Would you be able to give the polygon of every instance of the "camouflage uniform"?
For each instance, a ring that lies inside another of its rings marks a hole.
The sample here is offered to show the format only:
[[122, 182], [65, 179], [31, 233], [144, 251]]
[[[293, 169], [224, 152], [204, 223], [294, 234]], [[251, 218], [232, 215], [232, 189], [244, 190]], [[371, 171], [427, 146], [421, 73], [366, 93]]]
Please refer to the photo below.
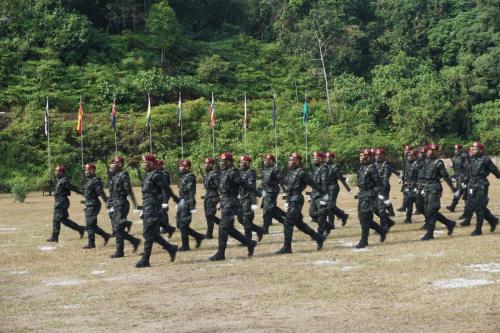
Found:
[[218, 191], [219, 183], [219, 174], [216, 170], [211, 170], [205, 175], [204, 180], [205, 195], [204, 196], [204, 210], [207, 223], [206, 239], [213, 239], [213, 234], [214, 224], [220, 225], [220, 219], [216, 216], [217, 210], [217, 205], [219, 201], [219, 195]]
[[84, 188], [85, 204], [85, 213], [86, 229], [88, 236], [88, 244], [86, 248], [95, 248], [95, 233], [104, 238], [105, 244], [106, 244], [111, 236], [99, 227], [97, 223], [97, 218], [99, 213], [101, 209], [101, 203], [98, 197], [102, 197], [107, 202], [107, 198], [103, 190], [102, 182], [99, 177], [87, 177], [87, 181]]
[[192, 219], [192, 212], [195, 208], [196, 204], [195, 196], [196, 192], [196, 178], [194, 174], [189, 172], [181, 174], [179, 181], [179, 203], [177, 207], [176, 222], [181, 234], [182, 246], [179, 251], [190, 251], [189, 240], [189, 236], [194, 237], [196, 241], [196, 247], [198, 248], [204, 238], [204, 235], [193, 230], [190, 226]]

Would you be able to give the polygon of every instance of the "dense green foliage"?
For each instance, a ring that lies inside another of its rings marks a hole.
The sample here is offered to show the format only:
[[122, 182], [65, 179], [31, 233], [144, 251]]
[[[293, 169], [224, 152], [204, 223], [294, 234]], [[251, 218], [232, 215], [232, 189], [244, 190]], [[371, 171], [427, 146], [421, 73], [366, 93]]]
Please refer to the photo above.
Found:
[[[300, 120], [305, 91], [310, 104], [309, 150], [328, 149], [337, 151], [340, 160], [350, 168], [355, 165], [357, 149], [366, 146], [385, 146], [396, 160], [403, 143], [421, 144], [432, 141], [444, 144], [445, 150], [456, 142], [468, 143], [481, 138], [490, 153], [500, 153], [500, 4], [493, 0], [214, 0], [102, 0], [98, 1], [54, 0], [12, 0], [0, 2], [0, 110], [5, 112], [0, 118], [0, 190], [8, 190], [13, 177], [29, 177], [33, 188], [39, 188], [47, 182], [47, 140], [44, 134], [44, 100], [49, 97], [51, 112], [51, 147], [53, 163], [66, 163], [76, 181], [81, 178], [79, 142], [75, 129], [78, 101], [82, 96], [85, 112], [84, 139], [86, 161], [98, 161], [101, 174], [105, 173], [105, 161], [114, 154], [114, 136], [109, 119], [112, 100], [117, 103], [119, 151], [128, 156], [137, 156], [149, 149], [145, 118], [147, 94], [151, 94], [154, 151], [166, 159], [171, 170], [180, 156], [180, 142], [176, 111], [177, 94], [182, 93], [185, 155], [193, 159], [198, 171], [202, 157], [211, 154], [211, 135], [208, 110], [212, 91], [215, 95], [217, 120], [217, 151], [230, 150], [241, 154], [244, 150], [242, 121], [244, 92], [248, 95], [250, 118], [247, 151], [254, 156], [274, 149], [274, 140], [271, 113], [272, 95], [276, 93], [280, 162], [283, 166], [285, 154], [297, 150], [305, 154], [303, 127]], [[324, 79], [326, 75], [332, 114], [328, 113]]]

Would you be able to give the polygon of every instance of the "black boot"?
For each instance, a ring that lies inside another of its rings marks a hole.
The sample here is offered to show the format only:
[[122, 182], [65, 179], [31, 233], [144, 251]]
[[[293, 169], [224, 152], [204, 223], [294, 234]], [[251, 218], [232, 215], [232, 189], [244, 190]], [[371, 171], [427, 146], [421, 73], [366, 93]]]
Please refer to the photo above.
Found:
[[453, 203], [450, 205], [446, 206], [446, 209], [450, 211], [450, 212], [454, 212], [455, 210], [456, 205]]
[[209, 256], [209, 261], [218, 261], [225, 260], [225, 254], [224, 256], [225, 249], [222, 249], [219, 245], [219, 251], [218, 249], [217, 253], [210, 257]]
[[495, 217], [496, 218], [491, 221], [489, 221], [490, 227], [490, 232], [494, 232], [499, 222], [499, 219]]
[[136, 252], [138, 248], [141, 243], [141, 240], [139, 238], [135, 238], [135, 239], [132, 244], [133, 246], [133, 253], [135, 253]]
[[427, 226], [427, 230], [426, 234], [422, 237], [421, 238], [422, 241], [430, 240], [434, 239], [433, 233], [434, 231], [435, 226], [433, 225], [428, 224]]
[[394, 208], [393, 208], [392, 204], [392, 203], [388, 205], [390, 206], [387, 206], [388, 215], [391, 216], [395, 216]]
[[190, 251], [189, 240], [189, 236], [186, 232], [182, 231], [181, 232], [181, 238], [182, 246], [177, 250], [180, 252], [185, 252]]
[[176, 245], [172, 245], [170, 249], [167, 250], [170, 256], [170, 261], [173, 262], [175, 261], [176, 255], [178, 251], [178, 246]]
[[349, 214], [344, 214], [341, 218], [342, 222], [342, 226], [345, 226], [349, 217]]
[[108, 245], [107, 244], [112, 237], [112, 234], [106, 233], [107, 234], [103, 235], [104, 243], [104, 245]]
[[248, 257], [252, 257], [256, 246], [257, 246], [257, 242], [253, 240], [249, 240], [248, 249]]
[[133, 224], [131, 221], [126, 221], [126, 227], [127, 233], [129, 233]]
[[122, 249], [121, 251], [119, 250], [116, 251], [109, 257], [113, 259], [116, 258], [120, 258], [124, 257], [124, 253]]
[[88, 237], [88, 243], [87, 245], [82, 248], [84, 249], [92, 249], [96, 247], [95, 244], [95, 235], [93, 234], [89, 234]]
[[317, 250], [319, 251], [323, 248], [324, 244], [325, 238], [322, 234], [317, 234], [316, 238], [315, 239], [316, 243], [317, 241]]
[[51, 237], [45, 241], [50, 242], [57, 242], [55, 243], [59, 242], [59, 237], [58, 239], [59, 234], [57, 233], [52, 233]]
[[195, 237], [196, 242], [196, 246], [194, 247], [198, 248], [200, 247], [202, 242], [205, 238], [205, 235], [199, 234], [198, 233]]
[[447, 224], [448, 236], [451, 236], [453, 233], [454, 229], [456, 226], [456, 222], [450, 220]]
[[85, 233], [85, 227], [81, 226], [77, 231], [78, 231], [80, 235], [80, 239], [82, 239], [84, 237]]
[[283, 247], [274, 253], [279, 254], [291, 254], [292, 252], [291, 248], [289, 248], [285, 246], [283, 246]]
[[464, 227], [471, 226], [471, 222], [470, 219], [466, 219], [466, 220], [460, 223], [460, 226]]
[[205, 236], [206, 239], [213, 239], [213, 235], [214, 223], [212, 222], [207, 222], [207, 230]]
[[482, 229], [483, 221], [480, 219], [478, 219], [475, 230], [471, 233], [471, 236], [478, 236], [482, 235]]

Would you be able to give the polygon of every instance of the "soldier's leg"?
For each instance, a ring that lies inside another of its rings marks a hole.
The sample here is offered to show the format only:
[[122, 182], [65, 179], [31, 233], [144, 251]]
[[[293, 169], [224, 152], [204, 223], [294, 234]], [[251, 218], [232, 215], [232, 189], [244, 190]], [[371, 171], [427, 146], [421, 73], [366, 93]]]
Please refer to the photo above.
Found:
[[63, 215], [60, 209], [54, 209], [52, 227], [52, 232], [51, 237], [50, 237], [45, 241], [50, 242], [57, 242], [59, 241], [60, 227], [62, 218], [63, 220]]
[[420, 240], [429, 240], [434, 238], [434, 233], [435, 225], [437, 220], [437, 216], [440, 204], [439, 203], [439, 197], [436, 193], [426, 192], [424, 198], [424, 213], [427, 227], [427, 231], [425, 235]]
[[168, 209], [161, 209], [160, 212], [160, 220], [161, 233], [167, 233], [169, 238], [171, 238], [176, 229], [176, 228], [172, 226], [169, 222]]
[[380, 217], [380, 224], [383, 228], [388, 230], [395, 224], [394, 222], [389, 216], [386, 209], [386, 206], [383, 199], [377, 198], [376, 215]]
[[390, 202], [390, 185], [389, 184], [389, 188], [388, 188], [386, 193], [384, 193], [384, 195], [387, 199], [389, 202], [389, 203], [386, 204], [386, 209], [388, 213], [389, 216], [395, 216], [394, 208], [393, 207], [392, 202]]
[[409, 192], [412, 190], [407, 188], [404, 192], [403, 205], [404, 208], [405, 206], [406, 214], [406, 218], [404, 222], [404, 223], [408, 224], [412, 223], [413, 204], [411, 195]]
[[263, 218], [263, 229], [267, 231], [266, 232], [267, 234], [269, 228], [272, 224], [273, 212], [275, 205], [271, 197], [271, 194], [267, 194], [262, 198]]
[[288, 209], [284, 223], [284, 243], [282, 248], [275, 253], [279, 254], [292, 253], [292, 247], [293, 229], [295, 224], [299, 217], [299, 212], [295, 205], [290, 203]]
[[155, 236], [154, 241], [160, 245], [164, 249], [169, 253], [170, 257], [171, 262], [175, 261], [177, 250], [178, 252], [178, 246], [174, 245], [170, 243], [166, 240], [158, 233]]
[[499, 222], [499, 219], [491, 213], [491, 212], [486, 206], [484, 214], [484, 218], [490, 225], [490, 231], [493, 232], [494, 232]]
[[373, 221], [373, 217], [369, 222], [368, 225], [369, 229], [371, 229], [375, 231], [380, 237], [380, 241], [383, 242], [385, 241], [388, 230], [384, 228], [375, 222]]
[[152, 251], [153, 244], [156, 234], [159, 233], [159, 220], [154, 221], [153, 207], [144, 207], [143, 216], [143, 227], [144, 249], [141, 259], [134, 265], [138, 268], [146, 267], [150, 267], [150, 258]]
[[[361, 230], [361, 238], [360, 240], [355, 247], [358, 248], [364, 248], [364, 247], [368, 246], [369, 229], [370, 223], [373, 219], [373, 213], [372, 211], [368, 211], [365, 209], [359, 209], [366, 205], [366, 203], [361, 202], [359, 203], [358, 204], [358, 217], [360, 222]], [[367, 199], [362, 199], [365, 200]]]
[[217, 253], [210, 257], [209, 260], [212, 261], [225, 260], [225, 252], [227, 245], [228, 238], [229, 234], [228, 235], [228, 230], [234, 222], [233, 217], [233, 213], [230, 209], [226, 209], [222, 208], [221, 215], [221, 221], [219, 226], [218, 245], [218, 249]]
[[179, 249], [181, 252], [190, 250], [189, 241], [189, 227], [188, 223], [189, 221], [186, 217], [185, 208], [183, 207], [179, 207], [177, 212], [176, 215], [176, 219], [177, 227], [180, 231], [181, 235], [181, 246]]
[[295, 221], [295, 225], [298, 229], [311, 237], [311, 239], [315, 240], [317, 243], [317, 250], [321, 250], [323, 246], [325, 238], [322, 234], [316, 232], [309, 226], [303, 221], [302, 214], [300, 214], [298, 219]]
[[478, 236], [482, 234], [482, 228], [486, 213], [488, 200], [487, 196], [487, 192], [485, 188], [478, 188], [473, 190], [472, 199], [472, 205], [476, 214], [477, 221], [476, 222], [476, 226], [475, 230], [471, 234], [471, 236]]
[[205, 235], [206, 239], [212, 239], [213, 237], [213, 231], [215, 222], [214, 218], [216, 213], [216, 205], [214, 205], [214, 200], [210, 198], [205, 198], [204, 201], [204, 210], [207, 223], [207, 231]]
[[83, 238], [85, 231], [85, 227], [83, 226], [78, 225], [77, 223], [69, 219], [68, 209], [67, 208], [63, 210], [62, 214], [63, 218], [61, 219], [61, 223], [66, 226], [73, 230], [77, 231], [80, 235], [80, 238]]
[[[312, 199], [310, 202], [309, 210], [308, 212], [313, 222], [318, 223], [319, 213], [319, 200], [317, 199]], [[318, 232], [324, 232], [324, 224], [321, 229], [319, 223], [318, 226]]]
[[94, 211], [95, 210], [91, 207], [86, 207], [85, 210], [85, 218], [86, 226], [85, 228], [87, 232], [88, 238], [88, 244], [82, 248], [86, 249], [90, 249], [95, 248], [95, 233], [97, 225], [97, 216]]

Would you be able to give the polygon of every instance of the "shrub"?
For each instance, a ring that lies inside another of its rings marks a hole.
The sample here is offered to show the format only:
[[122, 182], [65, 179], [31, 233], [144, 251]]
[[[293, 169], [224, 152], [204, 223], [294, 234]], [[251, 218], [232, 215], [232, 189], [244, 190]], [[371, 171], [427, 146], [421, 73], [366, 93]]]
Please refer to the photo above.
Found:
[[21, 202], [21, 203], [25, 201], [27, 194], [30, 190], [30, 185], [28, 179], [25, 177], [20, 176], [16, 176], [16, 177], [12, 179], [8, 182], [10, 186], [12, 196], [13, 196], [15, 201]]

